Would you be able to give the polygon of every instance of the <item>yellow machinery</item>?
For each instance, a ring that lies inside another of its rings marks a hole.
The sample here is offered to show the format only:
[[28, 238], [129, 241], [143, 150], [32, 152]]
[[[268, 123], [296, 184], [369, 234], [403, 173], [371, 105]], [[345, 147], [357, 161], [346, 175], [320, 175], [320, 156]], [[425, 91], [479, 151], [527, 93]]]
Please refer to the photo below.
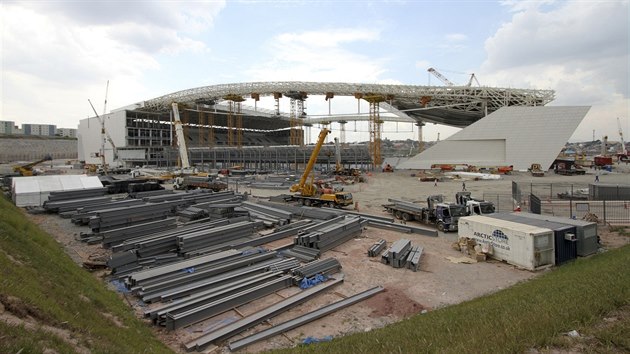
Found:
[[52, 160], [52, 158], [49, 154], [42, 159], [37, 161], [22, 165], [13, 167], [13, 171], [20, 174], [22, 176], [33, 176], [33, 167], [43, 162]]
[[314, 176], [311, 176], [310, 181], [307, 181], [317, 160], [319, 153], [327, 135], [331, 132], [324, 127], [320, 133], [316, 144], [302, 176], [299, 182], [290, 187], [290, 192], [299, 194], [291, 196], [292, 200], [299, 200], [303, 205], [316, 206], [325, 205], [331, 207], [343, 207], [353, 204], [352, 194], [348, 192], [320, 193], [313, 183]]

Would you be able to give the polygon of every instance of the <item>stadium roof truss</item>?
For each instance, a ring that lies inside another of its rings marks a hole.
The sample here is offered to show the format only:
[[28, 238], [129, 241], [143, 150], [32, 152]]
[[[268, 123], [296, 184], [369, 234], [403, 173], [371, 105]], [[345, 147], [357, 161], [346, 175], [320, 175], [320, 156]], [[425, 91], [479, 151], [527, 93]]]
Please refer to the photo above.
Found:
[[[554, 90], [543, 90], [462, 86], [430, 86], [316, 82], [252, 82], [215, 85], [189, 89], [176, 92], [142, 102], [122, 109], [135, 109], [146, 111], [166, 112], [171, 109], [171, 103], [175, 102], [191, 107], [213, 108], [222, 110], [227, 97], [235, 95], [247, 98], [257, 95], [261, 97], [281, 94], [285, 97], [291, 97], [297, 92], [312, 96], [319, 95], [349, 96], [359, 98], [370, 95], [381, 95], [387, 98], [380, 108], [390, 114], [380, 115], [382, 120], [413, 122], [428, 122], [448, 125], [456, 127], [465, 127], [502, 107], [509, 106], [544, 106], [555, 98]], [[317, 123], [321, 121], [367, 120], [366, 115], [354, 114], [341, 114], [320, 118], [306, 118], [303, 123]], [[287, 120], [291, 118], [286, 114], [277, 115], [275, 111], [266, 109], [244, 107], [243, 113], [249, 116], [257, 116]]]

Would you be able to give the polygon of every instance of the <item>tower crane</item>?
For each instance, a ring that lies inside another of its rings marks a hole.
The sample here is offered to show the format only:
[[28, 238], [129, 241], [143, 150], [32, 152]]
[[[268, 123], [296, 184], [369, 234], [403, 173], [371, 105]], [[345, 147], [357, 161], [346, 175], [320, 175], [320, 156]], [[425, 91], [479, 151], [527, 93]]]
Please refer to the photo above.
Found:
[[618, 160], [621, 161], [627, 161], [629, 158], [628, 154], [628, 150], [626, 149], [625, 142], [623, 138], [622, 126], [621, 125], [620, 120], [621, 119], [617, 118], [618, 127], [618, 131], [620, 138], [621, 148], [621, 152], [617, 154]]
[[448, 86], [454, 86], [454, 84], [444, 76], [435, 69], [433, 68], [428, 68], [430, 69], [426, 70], [435, 76], [441, 81]]
[[473, 79], [476, 82], [477, 86], [481, 86], [474, 73], [472, 73], [466, 86], [469, 87], [472, 85]]

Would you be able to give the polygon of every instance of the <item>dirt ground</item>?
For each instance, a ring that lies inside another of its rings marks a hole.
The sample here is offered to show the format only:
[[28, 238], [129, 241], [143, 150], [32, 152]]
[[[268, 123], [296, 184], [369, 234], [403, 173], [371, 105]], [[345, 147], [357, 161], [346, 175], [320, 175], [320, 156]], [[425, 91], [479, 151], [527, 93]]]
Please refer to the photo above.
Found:
[[[367, 300], [276, 337], [249, 346], [244, 351], [251, 352], [294, 346], [307, 337], [337, 336], [379, 328], [412, 315], [465, 301], [497, 291], [537, 276], [546, 271], [534, 272], [523, 270], [502, 262], [491, 261], [468, 264], [453, 262], [446, 257], [464, 257], [450, 246], [458, 238], [456, 233], [440, 233], [438, 238], [367, 227], [360, 236], [323, 254], [322, 258], [336, 257], [341, 263], [344, 282], [331, 290], [232, 339], [237, 339], [292, 318], [376, 286], [383, 286], [385, 291]], [[462, 189], [462, 181], [439, 181], [437, 188], [433, 182], [420, 182], [413, 171], [397, 171], [393, 173], [375, 173], [367, 178], [369, 182], [346, 186], [346, 191], [352, 192], [360, 212], [383, 216], [387, 215], [380, 206], [390, 198], [410, 200], [424, 200], [428, 194], [444, 194], [448, 201], [453, 201], [455, 193]], [[216, 328], [240, 319], [299, 291], [296, 287], [284, 290], [200, 323], [171, 332], [155, 328], [159, 337], [177, 352], [184, 352], [182, 345]], [[80, 232], [88, 232], [86, 227], [79, 227], [56, 215], [41, 215], [29, 215], [31, 219], [56, 238], [72, 259], [79, 263], [90, 260], [104, 259], [109, 253], [99, 245], [88, 245], [77, 240]], [[367, 257], [367, 249], [381, 238], [390, 243], [403, 238], [410, 239], [413, 245], [421, 245], [424, 249], [419, 270], [399, 269], [380, 263], [380, 259]], [[529, 181], [533, 177], [524, 173], [517, 173], [496, 181], [466, 181], [467, 190], [479, 198], [486, 192], [510, 193], [512, 180]], [[604, 247], [613, 248], [628, 244], [630, 238], [611, 231], [601, 224], [598, 230]], [[568, 177], [552, 175], [536, 179], [535, 182], [593, 182], [594, 175]], [[612, 173], [600, 177], [603, 183], [630, 183], [630, 173]], [[245, 188], [255, 199], [280, 194], [286, 191]], [[139, 317], [145, 308], [136, 298], [126, 295]], [[230, 352], [226, 347], [210, 347], [207, 351]], [[104, 272], [95, 275], [103, 278]]]

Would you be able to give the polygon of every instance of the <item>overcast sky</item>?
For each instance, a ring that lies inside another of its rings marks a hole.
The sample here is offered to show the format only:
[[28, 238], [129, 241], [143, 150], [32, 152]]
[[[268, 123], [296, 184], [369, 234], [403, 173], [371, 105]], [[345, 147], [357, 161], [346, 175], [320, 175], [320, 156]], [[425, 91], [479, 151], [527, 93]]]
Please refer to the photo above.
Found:
[[[103, 111], [106, 83], [109, 79], [108, 110], [185, 89], [217, 84], [262, 81], [322, 81], [422, 85], [440, 85], [438, 78], [428, 76], [427, 68], [434, 67], [455, 84], [465, 84], [472, 72], [484, 86], [556, 90], [556, 99], [549, 105], [587, 105], [593, 107], [570, 140], [587, 141], [607, 134], [610, 140], [618, 140], [617, 116], [626, 135], [630, 137], [629, 96], [629, 1], [314, 1], [13, 1], [1, 0], [0, 5], [2, 33], [1, 52], [1, 120], [15, 121], [18, 126], [24, 123], [55, 124], [59, 127], [76, 128], [79, 120], [94, 115], [87, 99], [91, 100], [99, 114]], [[410, 124], [392, 124], [384, 126], [385, 136], [391, 139], [416, 138]], [[459, 129], [429, 124], [424, 131], [425, 140], [444, 139]], [[328, 113], [328, 104], [321, 98], [307, 100], [307, 112], [312, 115]], [[331, 104], [333, 113], [352, 113], [357, 103], [335, 98]], [[350, 123], [348, 140], [369, 140], [369, 135]]]

